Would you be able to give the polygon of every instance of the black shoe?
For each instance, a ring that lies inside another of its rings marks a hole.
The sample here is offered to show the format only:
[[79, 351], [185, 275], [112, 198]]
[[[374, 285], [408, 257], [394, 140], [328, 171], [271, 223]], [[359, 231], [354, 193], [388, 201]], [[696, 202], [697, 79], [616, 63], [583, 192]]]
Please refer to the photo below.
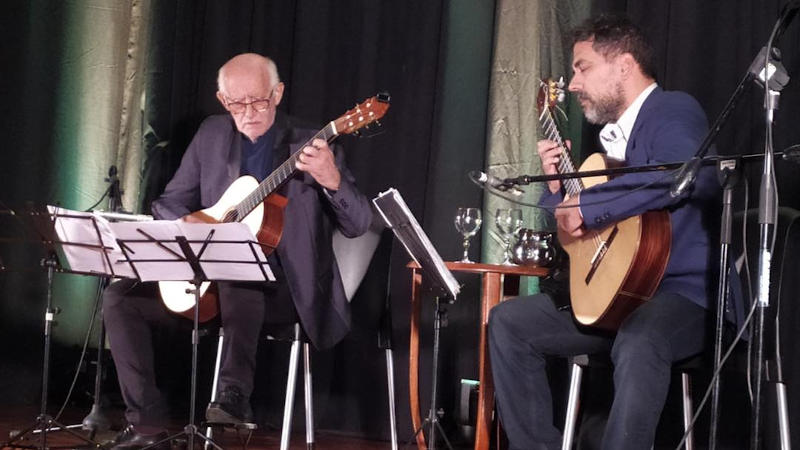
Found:
[[[142, 434], [136, 431], [133, 425], [129, 424], [109, 443], [105, 446], [110, 450], [135, 450], [150, 446], [167, 438], [168, 437], [167, 430], [153, 434]], [[152, 448], [156, 450], [170, 450], [170, 442], [166, 441]]]
[[207, 422], [220, 424], [235, 425], [248, 424], [253, 422], [253, 413], [248, 399], [244, 397], [240, 390], [234, 386], [230, 386], [220, 392], [217, 399], [209, 404], [206, 411], [206, 418]]

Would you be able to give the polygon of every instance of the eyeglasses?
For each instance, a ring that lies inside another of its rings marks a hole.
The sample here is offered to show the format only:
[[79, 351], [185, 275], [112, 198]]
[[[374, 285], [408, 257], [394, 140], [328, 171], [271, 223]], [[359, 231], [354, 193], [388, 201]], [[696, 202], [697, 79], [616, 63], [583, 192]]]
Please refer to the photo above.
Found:
[[274, 90], [270, 92], [269, 97], [255, 99], [248, 102], [238, 101], [232, 101], [225, 96], [225, 107], [233, 114], [242, 114], [246, 112], [248, 106], [252, 107], [253, 110], [257, 112], [264, 112], [268, 110], [272, 103], [272, 97]]

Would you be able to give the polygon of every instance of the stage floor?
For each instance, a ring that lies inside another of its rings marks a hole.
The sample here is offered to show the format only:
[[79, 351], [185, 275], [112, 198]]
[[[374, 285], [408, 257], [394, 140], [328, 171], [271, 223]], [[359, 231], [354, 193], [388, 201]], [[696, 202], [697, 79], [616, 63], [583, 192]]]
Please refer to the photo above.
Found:
[[[322, 450], [343, 450], [347, 449], [376, 450], [391, 449], [390, 442], [372, 441], [339, 434], [329, 431], [318, 431], [315, 435], [315, 449]], [[5, 406], [0, 413], [0, 445], [9, 440], [9, 433], [13, 430], [23, 430], [35, 423], [39, 409], [38, 407], [11, 407]], [[279, 448], [280, 440], [280, 430], [267, 430], [259, 429], [254, 431], [247, 448], [251, 450], [274, 449]], [[77, 447], [86, 443], [66, 432], [62, 432], [48, 433], [47, 442], [48, 447], [66, 446]], [[227, 430], [221, 433], [215, 432], [215, 442], [225, 449], [242, 449], [242, 443], [233, 430]], [[68, 411], [62, 417], [61, 424], [68, 425], [79, 423], [83, 418], [86, 412]], [[290, 448], [300, 450], [306, 450], [305, 435], [303, 431], [293, 433]], [[29, 434], [27, 438], [22, 441], [16, 442], [16, 445], [41, 447], [41, 436], [37, 434]], [[114, 430], [99, 434], [94, 441], [101, 444], [112, 439], [115, 434]], [[88, 437], [88, 433], [76, 428], [75, 432], [84, 437]], [[185, 448], [185, 444], [181, 445], [177, 441], [172, 449]], [[169, 431], [177, 433], [181, 431], [180, 426]], [[398, 447], [402, 448], [406, 443], [401, 441]], [[184, 435], [179, 439], [185, 439]]]

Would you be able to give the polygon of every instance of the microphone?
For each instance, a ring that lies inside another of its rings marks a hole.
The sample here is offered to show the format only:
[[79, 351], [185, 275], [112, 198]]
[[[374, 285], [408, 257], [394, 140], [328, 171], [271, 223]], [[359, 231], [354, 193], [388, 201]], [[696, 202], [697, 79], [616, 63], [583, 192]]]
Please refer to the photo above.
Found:
[[800, 145], [795, 144], [789, 147], [784, 150], [783, 151], [782, 159], [788, 161], [795, 163], [800, 163]]
[[767, 58], [767, 47], [762, 47], [758, 54], [752, 62], [748, 70], [750, 75], [754, 77], [756, 82], [761, 86], [772, 90], [779, 91], [789, 82], [790, 78], [785, 68], [781, 62], [781, 57], [779, 49], [772, 47], [765, 72], [765, 61]]
[[516, 196], [521, 196], [524, 192], [511, 183], [506, 180], [503, 180], [481, 171], [470, 171], [468, 175], [471, 180], [480, 186], [484, 188], [488, 187], [496, 189], [503, 192], [508, 192]]
[[702, 158], [695, 156], [685, 163], [681, 168], [679, 172], [675, 177], [670, 189], [670, 197], [675, 198], [682, 196], [685, 191], [694, 183], [696, 176], [702, 162]]

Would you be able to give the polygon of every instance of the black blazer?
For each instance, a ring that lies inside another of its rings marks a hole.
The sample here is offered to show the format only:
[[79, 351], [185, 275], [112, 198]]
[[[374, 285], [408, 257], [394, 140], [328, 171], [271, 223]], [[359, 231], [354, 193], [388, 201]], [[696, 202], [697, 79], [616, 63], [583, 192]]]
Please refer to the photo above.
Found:
[[[333, 229], [337, 227], [347, 237], [359, 236], [367, 230], [372, 219], [372, 213], [367, 199], [356, 187], [352, 176], [345, 166], [343, 152], [338, 148], [333, 148], [342, 177], [339, 191], [327, 192], [307, 173], [297, 172], [278, 191], [290, 200], [284, 212], [284, 228], [277, 252], [293, 300], [305, 332], [317, 348], [327, 348], [341, 340], [350, 328], [350, 311], [334, 256], [331, 241]], [[180, 166], [163, 193], [151, 206], [152, 215], [160, 219], [176, 219], [195, 211], [213, 206], [233, 181], [241, 175], [241, 138], [230, 115], [216, 115], [208, 118], [202, 123], [182, 159]], [[315, 129], [299, 126], [296, 120], [279, 112], [273, 126], [276, 132], [273, 167], [277, 167], [317, 132]]]

